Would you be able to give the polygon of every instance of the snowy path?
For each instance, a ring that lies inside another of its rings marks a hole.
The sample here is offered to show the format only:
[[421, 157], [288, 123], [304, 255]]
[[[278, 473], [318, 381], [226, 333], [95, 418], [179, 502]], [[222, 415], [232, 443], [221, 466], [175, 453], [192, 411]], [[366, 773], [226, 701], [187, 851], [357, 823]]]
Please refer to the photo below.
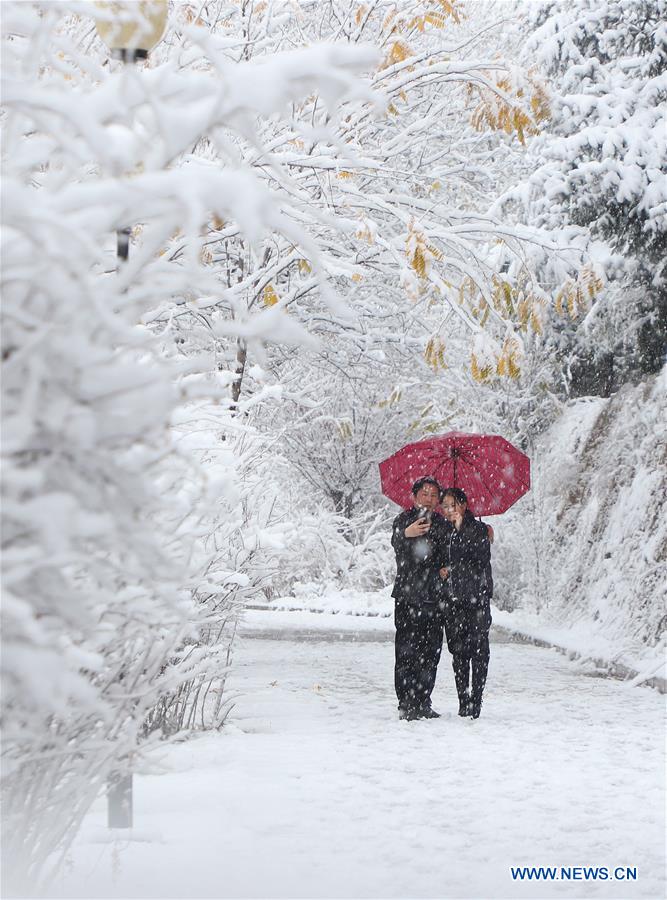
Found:
[[[524, 645], [493, 644], [487, 701], [479, 722], [458, 719], [448, 655], [444, 654], [433, 704], [444, 714], [438, 721], [398, 722], [392, 690], [393, 645], [388, 641], [390, 620], [254, 612], [237, 644], [233, 688], [242, 692], [227, 729], [159, 752], [153, 772], [135, 778], [135, 837], [146, 839], [112, 845], [94, 842], [103, 835], [104, 806], [101, 801], [89, 817], [71, 856], [72, 870], [53, 896], [203, 898], [226, 897], [381, 897], [404, 898], [662, 897], [664, 893], [664, 699], [654, 692], [580, 674], [556, 652]], [[637, 882], [512, 882], [509, 866], [632, 866], [638, 869]], [[357, 641], [312, 634], [326, 620], [339, 634], [361, 628]], [[296, 642], [290, 629], [299, 626], [302, 638]]]

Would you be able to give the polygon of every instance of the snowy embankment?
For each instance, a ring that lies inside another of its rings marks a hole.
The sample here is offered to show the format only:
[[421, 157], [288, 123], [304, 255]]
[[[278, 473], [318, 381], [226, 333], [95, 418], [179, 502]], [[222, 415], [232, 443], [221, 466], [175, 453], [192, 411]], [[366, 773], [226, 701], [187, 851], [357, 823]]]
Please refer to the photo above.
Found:
[[540, 439], [533, 451], [533, 482], [531, 492], [498, 522], [494, 561], [497, 605], [514, 611], [496, 617], [496, 622], [555, 643], [577, 654], [633, 670], [646, 678], [664, 676], [667, 579], [667, 442], [667, 367], [659, 376], [637, 386], [626, 386], [610, 399], [582, 399], [567, 406], [559, 420]]
[[[237, 702], [222, 733], [207, 733], [178, 745], [157, 745], [135, 774], [135, 830], [108, 832], [102, 798], [91, 811], [69, 855], [67, 867], [48, 895], [63, 898], [504, 898], [606, 898], [618, 900], [664, 896], [664, 755], [662, 698], [650, 690], [632, 690], [616, 681], [587, 677], [561, 655], [543, 648], [494, 641], [483, 714], [479, 721], [459, 718], [449, 655], [444, 653], [433, 699], [443, 717], [433, 721], [399, 722], [393, 688], [392, 627], [384, 617], [250, 611], [241, 627], [229, 687]], [[515, 880], [511, 866], [558, 866], [556, 880]], [[572, 878], [572, 866], [620, 873], [605, 880]], [[629, 866], [637, 879], [619, 881]]]

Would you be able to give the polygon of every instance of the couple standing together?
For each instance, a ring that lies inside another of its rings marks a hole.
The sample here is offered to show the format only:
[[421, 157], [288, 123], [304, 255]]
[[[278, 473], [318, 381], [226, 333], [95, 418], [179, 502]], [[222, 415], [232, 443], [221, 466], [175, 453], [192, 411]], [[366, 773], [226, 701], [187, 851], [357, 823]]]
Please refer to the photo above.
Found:
[[[461, 716], [479, 717], [489, 660], [490, 601], [493, 589], [490, 558], [490, 528], [474, 518], [468, 508], [466, 494], [458, 488], [442, 488], [435, 478], [428, 476], [417, 479], [412, 488], [413, 507], [399, 514], [393, 522], [392, 543], [397, 559], [397, 575], [392, 595], [395, 600], [395, 687], [399, 705], [399, 718], [410, 720], [439, 717], [431, 706], [431, 697], [445, 633], [452, 660]], [[435, 510], [441, 503], [444, 516]]]

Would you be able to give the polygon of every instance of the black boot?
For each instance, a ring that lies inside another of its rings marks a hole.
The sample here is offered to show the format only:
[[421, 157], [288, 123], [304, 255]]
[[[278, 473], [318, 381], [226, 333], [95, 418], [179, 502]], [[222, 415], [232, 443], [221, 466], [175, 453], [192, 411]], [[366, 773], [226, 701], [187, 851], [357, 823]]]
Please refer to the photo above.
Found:
[[459, 699], [459, 716], [465, 716], [470, 714], [465, 710], [469, 704], [470, 698], [469, 688], [470, 680], [470, 658], [463, 654], [454, 654], [452, 660], [455, 678], [456, 689]]
[[487, 676], [489, 660], [489, 651], [488, 634], [479, 641], [472, 659], [472, 688], [471, 692], [472, 696], [471, 713], [472, 718], [477, 719], [480, 715], [482, 703], [482, 698]]
[[432, 709], [431, 705], [427, 705], [420, 708], [419, 717], [421, 718], [432, 719], [440, 717], [439, 713]]
[[462, 717], [466, 717], [471, 715], [471, 703], [470, 698], [467, 692], [465, 694], [459, 697], [459, 708], [458, 715]]

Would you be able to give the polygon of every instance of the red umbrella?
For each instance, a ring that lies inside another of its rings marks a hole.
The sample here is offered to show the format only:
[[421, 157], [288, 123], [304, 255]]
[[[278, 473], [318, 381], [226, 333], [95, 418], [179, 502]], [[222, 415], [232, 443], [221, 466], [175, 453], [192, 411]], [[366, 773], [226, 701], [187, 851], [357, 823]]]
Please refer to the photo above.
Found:
[[451, 432], [443, 435], [431, 437], [407, 445], [379, 464], [382, 490], [387, 497], [405, 508], [412, 506], [412, 485], [419, 477], [428, 475], [436, 478], [443, 487], [458, 487], [465, 491], [471, 512], [476, 515], [494, 515], [504, 512], [530, 489], [530, 459], [501, 436]]

